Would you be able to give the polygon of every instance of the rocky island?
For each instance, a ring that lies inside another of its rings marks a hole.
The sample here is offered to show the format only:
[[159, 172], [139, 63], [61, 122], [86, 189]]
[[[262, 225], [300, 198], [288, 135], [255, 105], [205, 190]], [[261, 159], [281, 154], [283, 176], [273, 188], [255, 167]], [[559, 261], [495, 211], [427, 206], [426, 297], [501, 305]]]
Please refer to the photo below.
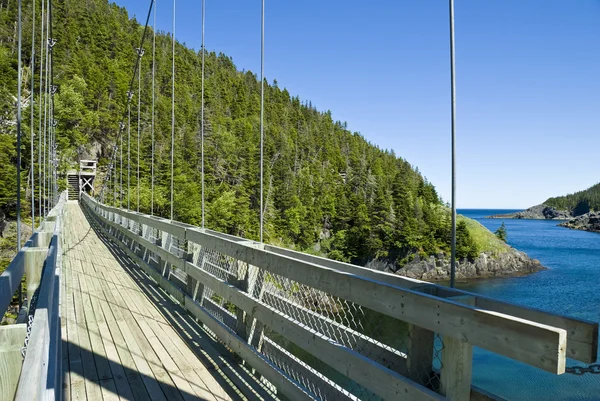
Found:
[[[511, 248], [504, 253], [496, 254], [488, 252], [481, 253], [477, 258], [471, 260], [466, 258], [457, 261], [456, 266], [456, 279], [477, 278], [502, 277], [524, 275], [547, 269], [536, 259], [529, 258], [524, 252]], [[442, 254], [424, 259], [417, 257], [395, 273], [412, 278], [421, 279], [427, 281], [446, 281], [450, 279], [450, 259], [448, 255]]]
[[568, 228], [594, 232], [600, 233], [600, 212], [590, 212], [583, 215], [577, 217], [571, 220], [559, 224], [559, 226]]
[[[477, 221], [458, 215], [459, 223], [464, 222], [472, 236], [478, 250], [465, 257], [457, 257], [456, 272], [456, 279], [462, 279], [520, 276], [537, 272], [546, 269], [537, 259], [532, 259], [525, 253], [513, 248], [498, 238]], [[373, 260], [366, 264], [366, 267], [426, 281], [446, 281], [450, 279], [450, 257], [449, 252], [439, 252], [434, 255], [415, 254], [407, 261], [401, 265], [380, 259]], [[458, 241], [456, 249], [460, 248], [460, 241]]]
[[567, 220], [573, 218], [573, 216], [571, 212], [567, 210], [559, 210], [554, 207], [541, 204], [522, 211], [506, 214], [498, 214], [489, 216], [486, 218], [505, 219], [518, 219], [563, 220]]

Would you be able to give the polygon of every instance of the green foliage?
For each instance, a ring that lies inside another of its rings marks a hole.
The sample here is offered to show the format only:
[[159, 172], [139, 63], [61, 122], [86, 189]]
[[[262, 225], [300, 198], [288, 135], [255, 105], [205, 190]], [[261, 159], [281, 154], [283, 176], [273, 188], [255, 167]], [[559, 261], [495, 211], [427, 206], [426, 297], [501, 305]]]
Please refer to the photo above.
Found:
[[461, 259], [466, 258], [472, 259], [476, 258], [479, 254], [476, 244], [471, 235], [465, 222], [463, 221], [458, 221], [456, 229], [456, 255], [457, 259]]
[[507, 242], [508, 233], [504, 222], [503, 221], [501, 225], [494, 233], [496, 236], [497, 237], [504, 242]]
[[[366, 141], [359, 133], [348, 131], [346, 123], [333, 120], [331, 113], [318, 111], [312, 104], [292, 95], [274, 81], [272, 85], [265, 81], [264, 221], [264, 241], [307, 251], [317, 250], [328, 257], [347, 262], [364, 263], [374, 256], [400, 262], [415, 254], [428, 255], [450, 250], [450, 215], [432, 184], [407, 161]], [[54, 49], [54, 77], [59, 89], [54, 98], [62, 187], [66, 170], [76, 165], [82, 154], [89, 153], [99, 159], [99, 174], [96, 188], [101, 188], [114, 141], [122, 146], [117, 156], [116, 180], [107, 183], [106, 202], [127, 206], [127, 189], [129, 185], [131, 209], [138, 208], [138, 186], [140, 211], [149, 213], [151, 209], [151, 171], [154, 158], [154, 215], [170, 217], [171, 147], [171, 37], [158, 31], [156, 38], [156, 106], [154, 118], [154, 156], [151, 138], [152, 58], [148, 48], [141, 62], [141, 113], [137, 111], [137, 86], [131, 106], [131, 123], [122, 113], [143, 27], [129, 17], [125, 9], [104, 0], [77, 2], [57, 0], [53, 2], [54, 34], [59, 43]], [[214, 52], [206, 52], [204, 144], [200, 134], [201, 54], [178, 43], [176, 49], [174, 180], [174, 219], [198, 225], [202, 222], [202, 176], [201, 149], [204, 148], [206, 228], [258, 240], [260, 207], [259, 172], [260, 82], [254, 73], [237, 69], [230, 57]], [[15, 17], [14, 2], [0, 16], [0, 92], [15, 94], [16, 78], [13, 22]], [[14, 196], [14, 130], [2, 126], [0, 137], [0, 188], [9, 190], [1, 193], [0, 207], [5, 207]], [[473, 257], [492, 242], [466, 219], [459, 227], [460, 256]], [[29, 65], [31, 37], [24, 37], [23, 64]], [[31, 0], [24, 0], [24, 20], [30, 21]], [[0, 115], [14, 120], [11, 107], [4, 109], [0, 103]], [[23, 169], [39, 167], [24, 154]], [[128, 126], [118, 138], [119, 124], [123, 120]], [[137, 151], [138, 117], [140, 121], [140, 152]], [[31, 90], [25, 76], [23, 83], [26, 92]], [[35, 109], [36, 121], [42, 110], [39, 106]], [[146, 47], [153, 33], [148, 29]], [[23, 32], [31, 32], [26, 23]]]
[[587, 213], [592, 210], [596, 211], [600, 210], [600, 183], [599, 183], [589, 188], [588, 189], [563, 196], [550, 198], [544, 202], [545, 205], [554, 207], [558, 209], [571, 211], [576, 216], [577, 216]]

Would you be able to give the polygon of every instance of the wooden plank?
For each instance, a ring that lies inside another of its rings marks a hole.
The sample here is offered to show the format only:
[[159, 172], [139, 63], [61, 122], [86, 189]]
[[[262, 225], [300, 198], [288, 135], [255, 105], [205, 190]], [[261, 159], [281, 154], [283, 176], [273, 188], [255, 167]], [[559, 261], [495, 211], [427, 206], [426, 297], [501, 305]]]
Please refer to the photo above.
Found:
[[90, 341], [88, 328], [83, 306], [82, 294], [80, 289], [79, 278], [82, 274], [78, 274], [73, 276], [75, 310], [77, 330], [78, 330], [78, 343], [81, 355], [81, 361], [83, 368], [83, 372], [86, 383], [86, 392], [87, 390], [87, 381], [98, 381], [98, 376], [94, 359], [93, 352]]
[[210, 374], [206, 368], [198, 359], [170, 325], [157, 324], [151, 326], [157, 337], [161, 338], [164, 345], [167, 350], [177, 364], [179, 368], [186, 378], [197, 396], [202, 399], [215, 401], [226, 400], [232, 400], [229, 396]]
[[102, 290], [96, 280], [88, 281], [88, 283], [93, 289], [95, 296], [91, 298], [91, 302], [97, 322], [100, 335], [105, 351], [117, 393], [123, 399], [134, 400], [133, 392], [127, 379], [123, 366], [121, 365], [118, 353], [109, 331], [108, 324], [105, 318], [101, 303], [104, 298]]
[[[149, 398], [162, 400], [162, 398], [157, 398], [159, 394], [150, 394], [145, 385], [146, 376], [142, 377], [137, 369], [129, 348], [120, 328], [119, 322], [126, 323], [119, 308], [118, 308], [111, 291], [108, 286], [105, 280], [99, 279], [97, 282], [102, 289], [105, 299], [101, 304], [105, 318], [124, 370], [132, 391], [136, 399], [145, 399]], [[114, 306], [109, 307], [109, 303]]]
[[[169, 399], [173, 392], [174, 384], [166, 378], [166, 373], [155, 356], [152, 348], [145, 339], [144, 334], [138, 327], [140, 316], [134, 316], [129, 309], [121, 296], [121, 292], [116, 289], [116, 286], [110, 285], [116, 303], [121, 307], [125, 318], [120, 324], [121, 329], [131, 348], [133, 357], [136, 364], [140, 370], [145, 385], [152, 397], [162, 400]], [[143, 300], [137, 300], [137, 302], [143, 302]], [[174, 397], [178, 397], [175, 391]]]
[[92, 350], [97, 371], [98, 380], [112, 379], [112, 375], [107, 357], [99, 330], [97, 320], [92, 305], [91, 296], [97, 296], [93, 288], [88, 287], [87, 282], [93, 277], [85, 273], [79, 276], [82, 295], [82, 300], [88, 333], [90, 340], [91, 352]]

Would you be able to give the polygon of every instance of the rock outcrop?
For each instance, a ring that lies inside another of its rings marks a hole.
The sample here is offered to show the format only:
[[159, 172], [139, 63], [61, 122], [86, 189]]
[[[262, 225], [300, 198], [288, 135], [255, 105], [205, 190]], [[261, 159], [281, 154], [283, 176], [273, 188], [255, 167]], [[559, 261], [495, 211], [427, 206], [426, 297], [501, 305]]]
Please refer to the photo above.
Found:
[[568, 228], [573, 229], [596, 232], [600, 232], [600, 212], [589, 212], [589, 213], [579, 216], [574, 219], [559, 224], [559, 226]]
[[533, 219], [564, 220], [572, 219], [573, 215], [569, 211], [556, 209], [552, 207], [541, 204], [532, 207], [526, 210], [518, 212], [506, 214], [500, 214], [488, 216], [487, 218], [508, 219]]
[[[538, 260], [529, 258], [524, 252], [511, 248], [505, 252], [495, 255], [488, 253], [481, 253], [479, 257], [473, 260], [464, 259], [462, 260], [457, 260], [456, 269], [456, 278], [458, 279], [524, 275], [546, 269]], [[449, 257], [443, 253], [438, 255], [423, 259], [418, 256], [400, 269], [395, 272], [397, 274], [427, 281], [445, 281], [450, 279], [450, 264]]]

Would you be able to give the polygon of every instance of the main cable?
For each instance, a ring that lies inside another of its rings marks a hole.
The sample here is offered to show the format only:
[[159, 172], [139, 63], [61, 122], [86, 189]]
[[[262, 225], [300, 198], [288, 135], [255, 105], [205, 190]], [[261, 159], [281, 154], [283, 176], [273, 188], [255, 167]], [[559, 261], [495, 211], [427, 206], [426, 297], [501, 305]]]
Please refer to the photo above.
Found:
[[[104, 194], [107, 184], [108, 180], [110, 180], [111, 175], [113, 172], [116, 163], [117, 149], [118, 151], [117, 141], [119, 137], [122, 133], [124, 129], [124, 125], [120, 124], [119, 132], [115, 138], [115, 143], [112, 150], [112, 155], [110, 161], [109, 167], [101, 189], [99, 197], [102, 203], [104, 198]], [[151, 16], [154, 3], [154, 0], [150, 0], [150, 4], [141, 40], [139, 48], [142, 48], [145, 41], [146, 34], [150, 17]], [[128, 93], [132, 91], [135, 80], [137, 73], [137, 69], [139, 65], [139, 56], [135, 62], [131, 79], [130, 81]], [[124, 109], [123, 116], [122, 121], [127, 114], [129, 107], [129, 100]]]

